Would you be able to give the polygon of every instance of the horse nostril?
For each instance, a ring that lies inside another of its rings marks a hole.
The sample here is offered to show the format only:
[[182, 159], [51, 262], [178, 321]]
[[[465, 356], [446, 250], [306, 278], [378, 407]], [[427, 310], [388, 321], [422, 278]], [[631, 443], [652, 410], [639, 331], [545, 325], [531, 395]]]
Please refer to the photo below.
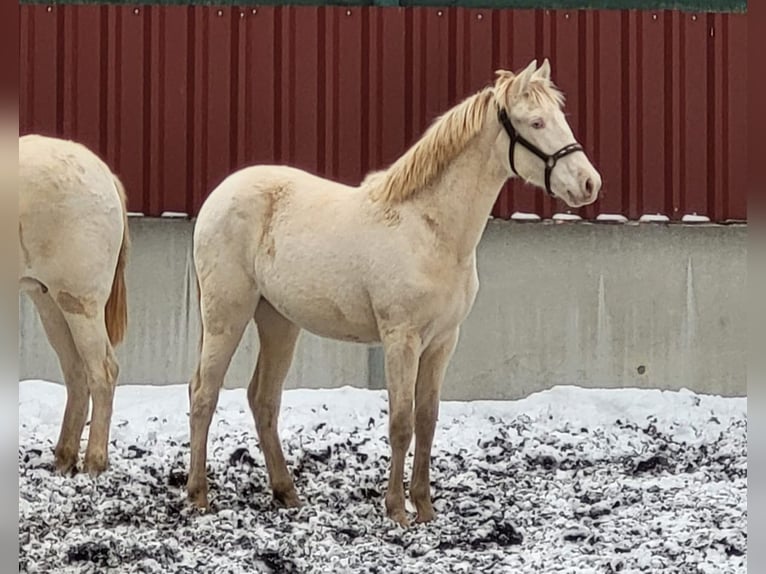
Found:
[[585, 183], [585, 187], [588, 194], [592, 194], [594, 189], [594, 183], [592, 179], [593, 178], [587, 178], [587, 179]]

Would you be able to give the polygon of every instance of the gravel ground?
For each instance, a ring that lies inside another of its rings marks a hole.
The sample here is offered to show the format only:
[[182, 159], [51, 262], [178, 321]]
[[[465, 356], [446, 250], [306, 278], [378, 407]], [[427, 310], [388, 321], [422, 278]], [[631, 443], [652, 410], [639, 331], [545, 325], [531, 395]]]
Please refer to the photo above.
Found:
[[353, 389], [286, 392], [280, 422], [284, 450], [304, 504], [300, 509], [280, 509], [271, 501], [264, 464], [243, 390], [223, 392], [211, 430], [209, 450], [212, 513], [202, 514], [187, 505], [184, 489], [188, 459], [187, 387], [119, 387], [116, 396], [109, 470], [95, 481], [84, 475], [61, 477], [53, 473], [53, 451], [65, 398], [62, 386], [33, 380], [19, 385], [19, 532], [20, 570], [26, 572], [170, 572], [431, 573], [651, 572], [718, 573], [746, 572], [747, 530], [747, 433], [746, 400], [703, 396], [685, 392], [556, 388], [520, 401], [443, 403], [431, 463], [436, 522], [403, 529], [384, 519], [383, 502], [389, 458], [385, 394]]

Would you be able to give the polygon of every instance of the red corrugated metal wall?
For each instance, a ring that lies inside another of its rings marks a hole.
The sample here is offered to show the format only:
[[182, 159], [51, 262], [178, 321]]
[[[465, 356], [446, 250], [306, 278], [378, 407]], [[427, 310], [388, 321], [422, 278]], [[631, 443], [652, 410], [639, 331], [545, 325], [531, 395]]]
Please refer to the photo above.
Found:
[[[292, 164], [347, 183], [357, 183], [368, 170], [386, 166], [406, 149], [436, 115], [493, 80], [495, 68], [521, 69], [533, 58], [551, 57], [555, 80], [567, 94], [570, 123], [604, 177], [604, 197], [580, 214], [621, 213], [632, 219], [659, 212], [676, 219], [691, 212], [719, 221], [746, 218], [746, 23], [744, 15], [638, 11], [490, 10], [420, 8], [300, 7], [70, 6], [21, 5], [20, 131], [71, 136], [98, 151], [123, 178], [130, 196], [130, 209], [154, 216], [170, 210], [195, 214], [207, 193], [233, 169], [255, 162], [278, 162]], [[500, 218], [521, 210], [548, 217], [566, 208], [533, 189], [514, 184], [501, 194], [494, 212]]]

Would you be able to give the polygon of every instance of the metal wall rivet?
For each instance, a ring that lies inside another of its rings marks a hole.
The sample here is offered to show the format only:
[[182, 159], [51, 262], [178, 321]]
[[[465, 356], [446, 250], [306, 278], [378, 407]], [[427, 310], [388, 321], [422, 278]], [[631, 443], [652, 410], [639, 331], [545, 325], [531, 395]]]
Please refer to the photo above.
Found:
[[352, 11], [351, 10], [347, 10], [346, 13], [347, 16], [351, 16], [352, 15]]
[[443, 15], [443, 11], [439, 10], [437, 13], [437, 16], [441, 17]]
[[52, 6], [47, 6], [47, 12], [52, 12], [53, 8]]
[[478, 14], [477, 17], [478, 20], [482, 20], [483, 19], [483, 15], [482, 14]]
[[140, 9], [139, 8], [135, 8], [133, 12], [136, 16], [137, 15], [140, 13]]
[[222, 10], [218, 10], [217, 12], [217, 16], [221, 17], [222, 15], [223, 17], [223, 12]]

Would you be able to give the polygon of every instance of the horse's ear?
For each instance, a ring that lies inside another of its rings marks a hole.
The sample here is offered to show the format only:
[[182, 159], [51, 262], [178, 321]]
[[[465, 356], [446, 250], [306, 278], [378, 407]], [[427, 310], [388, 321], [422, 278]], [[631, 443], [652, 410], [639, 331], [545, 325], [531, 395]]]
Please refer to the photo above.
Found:
[[517, 75], [515, 77], [511, 87], [511, 96], [519, 96], [526, 91], [530, 80], [537, 69], [537, 60], [533, 60], [526, 68]]
[[545, 58], [542, 65], [533, 73], [533, 78], [543, 80], [547, 82], [550, 82], [551, 70], [549, 59]]
[[518, 74], [518, 78], [526, 75], [528, 77], [532, 75], [537, 69], [537, 60], [533, 59], [527, 66], [524, 70]]

